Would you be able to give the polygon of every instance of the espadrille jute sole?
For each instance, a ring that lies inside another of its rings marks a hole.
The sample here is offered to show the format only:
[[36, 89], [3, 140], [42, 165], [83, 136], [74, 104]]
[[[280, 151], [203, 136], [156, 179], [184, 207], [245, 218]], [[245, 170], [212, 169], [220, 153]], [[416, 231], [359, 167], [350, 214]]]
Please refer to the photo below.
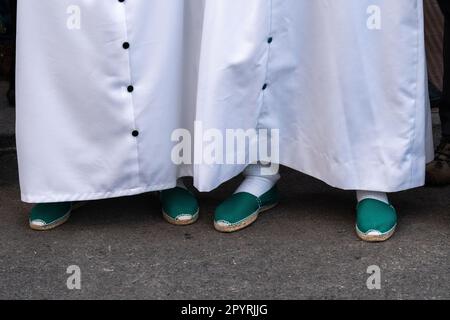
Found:
[[237, 223], [230, 225], [223, 225], [215, 221], [214, 224], [215, 229], [220, 232], [225, 233], [230, 233], [238, 231], [243, 229], [249, 226], [255, 222], [259, 216], [259, 214], [260, 214], [273, 208], [277, 206], [278, 204], [279, 203], [275, 203], [275, 204], [263, 207], [262, 207], [252, 214], [250, 215], [245, 219]]
[[383, 242], [388, 240], [394, 235], [397, 225], [395, 225], [392, 229], [387, 232], [380, 235], [368, 235], [364, 233], [359, 230], [358, 226], [356, 226], [356, 232], [359, 238], [364, 241], [369, 242]]
[[178, 220], [171, 217], [163, 210], [162, 212], [163, 214], [164, 219], [168, 222], [173, 225], [180, 226], [185, 226], [190, 225], [194, 223], [198, 220], [199, 216], [199, 210], [193, 215], [192, 219], [186, 220]]

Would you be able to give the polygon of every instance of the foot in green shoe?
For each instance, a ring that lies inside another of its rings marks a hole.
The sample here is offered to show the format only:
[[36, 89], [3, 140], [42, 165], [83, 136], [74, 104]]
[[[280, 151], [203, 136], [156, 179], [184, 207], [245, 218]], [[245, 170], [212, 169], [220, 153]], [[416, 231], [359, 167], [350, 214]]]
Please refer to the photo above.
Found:
[[275, 186], [259, 198], [249, 193], [243, 192], [236, 193], [219, 205], [215, 212], [215, 218], [214, 225], [216, 230], [228, 233], [235, 232], [247, 227], [257, 220], [259, 214], [276, 206], [279, 201], [279, 195], [277, 187]]
[[370, 242], [380, 242], [388, 240], [394, 234], [397, 224], [397, 215], [394, 207], [384, 202], [373, 199], [366, 199], [358, 203], [357, 212], [357, 219], [356, 230], [357, 234], [362, 240]]
[[161, 198], [163, 217], [171, 224], [183, 226], [192, 224], [198, 220], [199, 214], [199, 206], [197, 200], [193, 194], [188, 190], [181, 187], [177, 187], [172, 189], [161, 191]]
[[29, 215], [29, 224], [31, 229], [39, 231], [45, 231], [53, 229], [61, 225], [66, 222], [69, 218], [73, 207], [71, 202], [62, 202], [60, 203], [48, 203], [38, 204], [33, 207]]

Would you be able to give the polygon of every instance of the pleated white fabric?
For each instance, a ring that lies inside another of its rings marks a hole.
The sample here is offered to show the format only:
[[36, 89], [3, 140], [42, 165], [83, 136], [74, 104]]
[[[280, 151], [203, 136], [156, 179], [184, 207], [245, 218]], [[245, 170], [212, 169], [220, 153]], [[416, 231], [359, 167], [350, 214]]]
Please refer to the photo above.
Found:
[[[175, 164], [172, 160], [174, 130], [183, 128], [194, 134], [195, 119], [206, 129], [280, 129], [280, 163], [320, 179], [339, 188], [393, 192], [423, 185], [426, 159], [432, 154], [430, 115], [427, 101], [423, 25], [422, 0], [137, 0], [120, 2], [116, 0], [19, 0], [18, 15], [17, 98], [17, 142], [22, 201], [35, 203], [100, 199], [137, 194], [174, 187], [179, 176], [194, 176], [194, 184], [202, 191], [210, 191], [241, 172], [246, 165]], [[375, 27], [367, 24], [374, 18]]]
[[[192, 175], [191, 166], [177, 166], [171, 162], [171, 134], [177, 127], [192, 130], [195, 114], [196, 90], [204, 1], [152, 0], [133, 0], [121, 2], [117, 0], [19, 0], [18, 7], [17, 112], [17, 142], [22, 199], [27, 202], [50, 202], [97, 199], [130, 195], [174, 187], [179, 176]], [[128, 92], [128, 86], [133, 86], [133, 92]], [[124, 49], [124, 43], [128, 43], [130, 48]]]
[[[426, 161], [432, 158], [430, 111], [428, 105], [424, 41], [423, 4], [421, 0], [230, 0], [206, 1], [205, 24], [202, 47], [199, 98], [197, 106], [197, 120], [201, 121], [203, 129], [218, 128], [223, 131], [228, 128], [259, 128], [280, 129], [280, 163], [320, 179], [333, 186], [345, 189], [391, 192], [417, 187], [424, 184]], [[195, 180], [199, 190], [208, 191], [242, 171], [244, 166], [216, 165], [199, 165], [195, 171]]]

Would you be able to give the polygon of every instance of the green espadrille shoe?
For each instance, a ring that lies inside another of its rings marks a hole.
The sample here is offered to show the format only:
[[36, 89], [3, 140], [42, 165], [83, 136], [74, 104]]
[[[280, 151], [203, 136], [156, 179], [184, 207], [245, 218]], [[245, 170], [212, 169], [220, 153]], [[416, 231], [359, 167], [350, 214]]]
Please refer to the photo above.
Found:
[[397, 215], [394, 207], [381, 201], [373, 199], [365, 199], [358, 204], [357, 209], [357, 218], [356, 231], [358, 235], [362, 240], [370, 242], [380, 242], [388, 240], [394, 234], [397, 224]]
[[35, 205], [32, 209], [29, 215], [29, 224], [31, 229], [39, 231], [47, 231], [55, 228], [65, 223], [69, 218], [72, 211], [82, 205], [83, 203], [62, 202], [60, 203], [44, 203]]
[[193, 194], [189, 190], [179, 187], [177, 187], [172, 189], [161, 191], [161, 197], [163, 217], [171, 224], [183, 226], [192, 224], [198, 220], [199, 214], [199, 206], [197, 200]]
[[217, 207], [215, 213], [215, 219], [214, 223], [215, 229], [221, 232], [231, 233], [242, 229], [252, 224], [258, 217], [260, 213], [268, 210], [276, 206], [279, 201], [279, 197], [278, 188], [275, 186], [259, 198], [249, 193], [242, 192], [234, 194]]

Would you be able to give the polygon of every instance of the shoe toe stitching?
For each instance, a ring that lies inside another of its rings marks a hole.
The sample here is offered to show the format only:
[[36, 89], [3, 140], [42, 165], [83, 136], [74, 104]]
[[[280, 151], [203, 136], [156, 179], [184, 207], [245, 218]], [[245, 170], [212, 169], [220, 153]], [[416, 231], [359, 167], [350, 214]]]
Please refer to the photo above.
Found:
[[177, 215], [175, 219], [179, 221], [184, 220], [188, 220], [193, 219], [195, 215], [191, 214], [180, 214], [178, 215]]
[[223, 220], [220, 220], [216, 221], [216, 224], [226, 226], [232, 226], [233, 224], [228, 221]]
[[40, 219], [32, 219], [34, 220], [30, 220], [30, 224], [37, 226], [44, 226], [48, 224], [44, 221]]

